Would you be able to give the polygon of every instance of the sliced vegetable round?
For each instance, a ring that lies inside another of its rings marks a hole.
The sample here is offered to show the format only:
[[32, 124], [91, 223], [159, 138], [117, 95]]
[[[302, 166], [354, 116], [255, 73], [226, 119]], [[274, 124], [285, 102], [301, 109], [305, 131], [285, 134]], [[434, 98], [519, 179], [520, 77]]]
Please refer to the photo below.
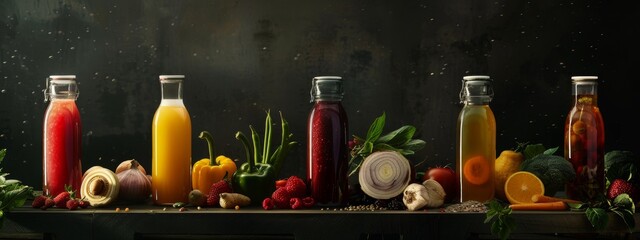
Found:
[[119, 182], [116, 174], [112, 171], [106, 168], [98, 166], [94, 166], [86, 171], [84, 175], [80, 190], [81, 198], [87, 200], [91, 205], [95, 207], [107, 205], [116, 200], [119, 192]]
[[364, 193], [376, 199], [389, 199], [397, 196], [402, 193], [405, 188], [410, 184], [411, 178], [411, 167], [409, 162], [404, 156], [397, 152], [393, 151], [379, 151], [371, 154], [363, 160], [363, 162], [359, 171], [359, 182]]
[[476, 156], [467, 160], [464, 165], [463, 170], [464, 178], [470, 183], [476, 185], [481, 185], [485, 183], [489, 180], [491, 173], [490, 165], [487, 159], [482, 156]]

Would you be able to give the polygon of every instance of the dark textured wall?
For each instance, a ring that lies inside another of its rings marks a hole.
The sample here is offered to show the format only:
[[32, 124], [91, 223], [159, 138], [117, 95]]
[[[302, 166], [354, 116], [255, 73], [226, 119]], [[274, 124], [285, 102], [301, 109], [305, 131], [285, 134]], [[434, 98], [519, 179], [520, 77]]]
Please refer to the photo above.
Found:
[[83, 170], [96, 164], [114, 169], [121, 160], [134, 158], [150, 169], [152, 116], [160, 101], [159, 74], [185, 74], [185, 103], [193, 119], [193, 161], [207, 156], [205, 143], [195, 137], [202, 130], [213, 132], [219, 153], [243, 159], [243, 147], [233, 136], [237, 130], [248, 132], [250, 123], [262, 129], [265, 110], [282, 111], [300, 145], [289, 158], [284, 174], [304, 175], [304, 149], [311, 77], [321, 75], [339, 75], [345, 79], [346, 95], [343, 103], [348, 112], [351, 134], [364, 135], [371, 121], [384, 111], [387, 115], [387, 132], [408, 123], [418, 128], [418, 137], [428, 142], [426, 148], [410, 158], [415, 163], [426, 159], [426, 166], [453, 164], [456, 120], [460, 107], [458, 96], [462, 75], [489, 74], [495, 81], [495, 98], [492, 105], [498, 124], [498, 151], [514, 147], [516, 142], [542, 143], [549, 147], [562, 146], [564, 121], [571, 104], [570, 75], [596, 75], [600, 76], [599, 101], [606, 124], [606, 148], [639, 151], [637, 120], [629, 116], [638, 103], [633, 87], [638, 85], [633, 72], [637, 67], [634, 60], [640, 51], [634, 36], [640, 32], [637, 23], [638, 4], [603, 1], [466, 1], [462, 0], [444, 1], [164, 1], [139, 0], [97, 1], [81, 0], [52, 1], [0, 0], [0, 147], [10, 151], [3, 165], [5, 171], [31, 185], [41, 186], [42, 120], [47, 105], [43, 101], [44, 78], [53, 74], [77, 74], [80, 85], [79, 105], [83, 124]]

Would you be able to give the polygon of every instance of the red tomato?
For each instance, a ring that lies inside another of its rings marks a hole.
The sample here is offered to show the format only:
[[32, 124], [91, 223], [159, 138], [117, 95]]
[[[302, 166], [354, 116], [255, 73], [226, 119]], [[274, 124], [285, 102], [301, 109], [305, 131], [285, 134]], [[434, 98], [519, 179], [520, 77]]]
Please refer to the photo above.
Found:
[[458, 195], [457, 186], [456, 176], [455, 172], [452, 168], [448, 167], [434, 167], [426, 170], [423, 177], [423, 181], [430, 179], [434, 180], [441, 184], [446, 194], [445, 202], [451, 202]]

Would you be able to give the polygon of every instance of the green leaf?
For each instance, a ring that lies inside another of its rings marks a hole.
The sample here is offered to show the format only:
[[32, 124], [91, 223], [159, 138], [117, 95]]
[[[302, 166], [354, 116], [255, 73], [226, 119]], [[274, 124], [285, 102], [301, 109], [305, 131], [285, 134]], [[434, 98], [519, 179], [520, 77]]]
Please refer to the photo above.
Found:
[[630, 196], [626, 193], [624, 193], [619, 195], [613, 200], [613, 204], [612, 204], [614, 208], [619, 208], [628, 210], [632, 212], [635, 212], [635, 205], [633, 201]]
[[6, 155], [6, 149], [0, 149], [0, 162], [1, 164], [3, 160]]
[[494, 199], [488, 203], [487, 207], [488, 207], [484, 224], [491, 222], [491, 233], [499, 236], [502, 240], [507, 239], [515, 227], [515, 220], [509, 215], [513, 212], [508, 206], [504, 206], [498, 202]]
[[554, 147], [556, 148], [551, 148], [544, 151], [543, 154], [548, 155], [552, 155], [556, 153], [559, 148], [560, 147]]
[[384, 112], [381, 116], [376, 118], [370, 127], [367, 133], [366, 141], [369, 142], [374, 142], [378, 139], [382, 132], [384, 127], [385, 123], [386, 114]]
[[400, 148], [413, 151], [415, 152], [420, 150], [425, 147], [426, 143], [426, 142], [420, 139], [413, 139], [400, 146]]
[[372, 152], [381, 151], [395, 151], [400, 153], [403, 155], [410, 155], [414, 154], [414, 152], [410, 150], [400, 149], [401, 148], [396, 148], [388, 144], [382, 143], [376, 143], [373, 148]]
[[640, 160], [637, 155], [630, 151], [625, 151], [615, 150], [606, 153], [604, 157], [605, 164], [605, 175], [608, 180], [612, 181], [615, 179], [624, 179], [629, 181], [633, 178], [638, 175], [638, 170], [636, 164]]
[[585, 210], [585, 209], [588, 205], [589, 204], [581, 203], [567, 203], [567, 204], [573, 212], [574, 211], [581, 211]]
[[367, 141], [367, 142], [364, 143], [362, 149], [358, 152], [358, 156], [359, 155], [363, 156], [363, 158], [367, 158], [365, 157], [369, 155], [369, 154], [373, 152], [374, 146], [372, 142]]
[[608, 222], [608, 216], [605, 209], [599, 208], [592, 208], [590, 207], [586, 209], [585, 213], [592, 226], [597, 230], [599, 230], [603, 229], [607, 226]]
[[530, 144], [528, 145], [527, 145], [523, 152], [523, 154], [525, 157], [525, 159], [530, 159], [538, 155], [543, 154], [546, 149], [542, 144]]
[[412, 139], [414, 134], [415, 134], [416, 128], [413, 126], [409, 125], [405, 125], [396, 130], [393, 131], [378, 138], [375, 142], [376, 143], [385, 143], [395, 147], [398, 147], [406, 143]]
[[615, 208], [610, 211], [614, 212], [617, 215], [622, 219], [629, 230], [629, 232], [632, 232], [635, 227], [635, 221], [633, 213], [630, 210], [626, 209], [617, 209]]

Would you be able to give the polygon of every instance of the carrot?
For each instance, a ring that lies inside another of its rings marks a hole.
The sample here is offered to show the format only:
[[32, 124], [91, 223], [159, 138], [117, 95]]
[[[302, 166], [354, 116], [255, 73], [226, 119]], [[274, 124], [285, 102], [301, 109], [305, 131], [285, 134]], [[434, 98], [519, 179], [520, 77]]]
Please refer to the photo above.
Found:
[[566, 203], [581, 203], [581, 202], [576, 200], [563, 198], [559, 198], [543, 195], [538, 194], [534, 194], [531, 198], [531, 200], [535, 203], [540, 203], [555, 202], [560, 201]]
[[567, 208], [566, 204], [564, 202], [560, 201], [555, 201], [557, 202], [534, 203], [529, 203], [511, 204], [509, 207], [513, 210], [534, 211], [559, 211], [566, 210]]

